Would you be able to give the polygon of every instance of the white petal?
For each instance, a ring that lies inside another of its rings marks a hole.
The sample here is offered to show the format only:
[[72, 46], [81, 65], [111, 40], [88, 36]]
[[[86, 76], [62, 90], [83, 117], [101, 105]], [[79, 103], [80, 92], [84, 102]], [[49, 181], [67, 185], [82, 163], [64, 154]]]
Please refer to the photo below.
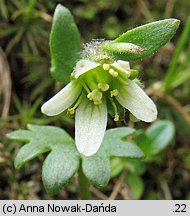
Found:
[[128, 61], [125, 61], [119, 60], [117, 61], [112, 64], [110, 64], [122, 72], [127, 75], [128, 78], [130, 74], [130, 65]]
[[41, 109], [42, 113], [47, 114], [45, 115], [52, 116], [57, 115], [64, 111], [74, 103], [77, 99], [78, 98], [82, 88], [80, 84], [76, 82], [71, 82], [67, 85], [54, 96], [49, 100], [42, 105]]
[[106, 101], [103, 101], [102, 104], [98, 105], [94, 105], [93, 102], [92, 102], [85, 98], [81, 103], [76, 111], [75, 120], [75, 139], [77, 148], [80, 153], [86, 156], [90, 156], [96, 153], [98, 150], [102, 142], [106, 128], [107, 122], [107, 108]]
[[84, 60], [79, 60], [81, 61], [77, 62], [76, 67], [74, 73], [74, 77], [77, 78], [81, 75], [99, 66], [101, 64], [92, 61], [83, 59]]
[[127, 81], [128, 84], [120, 87], [118, 96], [116, 97], [120, 104], [130, 111], [135, 117], [141, 120], [146, 122], [150, 122], [154, 121], [157, 117], [157, 111], [156, 107], [154, 103], [146, 94], [134, 81], [130, 80]]

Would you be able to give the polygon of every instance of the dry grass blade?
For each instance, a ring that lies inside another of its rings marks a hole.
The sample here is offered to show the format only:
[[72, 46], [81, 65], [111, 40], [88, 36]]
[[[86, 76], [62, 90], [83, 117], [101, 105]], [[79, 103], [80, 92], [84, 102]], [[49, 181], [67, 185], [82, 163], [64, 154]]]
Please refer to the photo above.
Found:
[[90, 190], [97, 198], [98, 198], [102, 200], [108, 200], [108, 197], [103, 193], [99, 190], [92, 186], [91, 185]]
[[115, 200], [117, 196], [120, 192], [121, 191], [124, 184], [124, 177], [122, 174], [121, 176], [117, 181], [109, 198], [109, 200]]
[[141, 12], [147, 20], [147, 21], [151, 22], [155, 20], [153, 16], [153, 15], [149, 9], [149, 3], [145, 0], [139, 0], [138, 3], [139, 7]]
[[165, 11], [165, 17], [171, 17], [172, 15], [173, 10], [174, 8], [175, 0], [168, 0], [166, 4]]
[[11, 92], [11, 83], [10, 70], [9, 65], [7, 61], [6, 57], [2, 49], [0, 47], [0, 98], [2, 102], [2, 108], [1, 106], [2, 111], [1, 112], [1, 116], [2, 118], [6, 118], [8, 115], [10, 106]]

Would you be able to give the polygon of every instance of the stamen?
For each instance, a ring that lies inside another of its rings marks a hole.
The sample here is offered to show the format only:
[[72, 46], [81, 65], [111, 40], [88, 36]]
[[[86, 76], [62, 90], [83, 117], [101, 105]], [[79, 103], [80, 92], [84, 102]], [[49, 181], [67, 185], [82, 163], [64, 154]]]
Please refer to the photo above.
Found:
[[80, 81], [82, 85], [88, 94], [89, 92], [90, 94], [90, 90], [86, 83], [81, 79], [80, 80]]
[[100, 90], [104, 92], [108, 90], [109, 89], [109, 85], [105, 83], [98, 83], [98, 87]]
[[117, 114], [115, 114], [114, 121], [117, 121], [115, 122], [119, 121], [119, 115]]
[[115, 90], [110, 91], [111, 97], [116, 96], [120, 93], [119, 92], [117, 89], [113, 89]]
[[101, 101], [103, 94], [102, 96], [102, 92], [97, 89], [95, 89], [87, 95], [87, 97], [89, 100], [93, 100], [94, 104], [98, 105], [102, 103], [102, 99]]
[[113, 76], [113, 77], [117, 77], [118, 76], [118, 72], [112, 69], [112, 68], [110, 69], [109, 70], [109, 74]]
[[105, 63], [103, 65], [103, 69], [107, 71], [110, 69], [110, 65]]
[[67, 114], [73, 115], [75, 113], [75, 109], [78, 107], [82, 100], [85, 94], [84, 90], [83, 90], [77, 101], [73, 107], [67, 109]]
[[115, 103], [113, 99], [114, 98], [111, 98], [109, 97], [111, 103], [113, 107], [115, 113], [114, 120], [115, 121], [119, 121], [119, 117], [116, 104]]
[[75, 113], [75, 109], [74, 108], [70, 108], [67, 110], [68, 114], [73, 115]]
[[87, 96], [88, 99], [91, 100], [93, 99], [93, 96], [91, 91]]

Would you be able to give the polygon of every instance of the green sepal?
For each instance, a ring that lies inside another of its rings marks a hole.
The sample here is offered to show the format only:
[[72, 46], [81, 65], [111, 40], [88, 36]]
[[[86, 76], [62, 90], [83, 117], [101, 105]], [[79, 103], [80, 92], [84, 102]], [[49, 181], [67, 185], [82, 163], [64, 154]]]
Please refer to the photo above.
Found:
[[53, 19], [53, 23], [50, 36], [50, 49], [52, 61], [51, 73], [54, 79], [59, 81], [65, 84], [69, 82], [70, 80], [70, 76], [76, 64], [76, 63], [80, 58], [80, 34], [76, 25], [73, 17], [69, 10], [60, 4], [56, 7]]
[[144, 48], [143, 48], [131, 43], [121, 42], [109, 41], [111, 42], [107, 41], [109, 42], [104, 42], [101, 46], [101, 48], [105, 51], [114, 55], [114, 53], [118, 53], [122, 55], [128, 55], [137, 53], [145, 51], [144, 50]]
[[[153, 22], [145, 25], [143, 25], [128, 31], [117, 38], [113, 41], [103, 43], [101, 47], [104, 51], [108, 53], [116, 59], [119, 59], [128, 60], [128, 61], [141, 59], [153, 54], [160, 48], [166, 44], [174, 35], [179, 26], [180, 22], [179, 20], [171, 18]], [[130, 46], [128, 45], [131, 44]]]

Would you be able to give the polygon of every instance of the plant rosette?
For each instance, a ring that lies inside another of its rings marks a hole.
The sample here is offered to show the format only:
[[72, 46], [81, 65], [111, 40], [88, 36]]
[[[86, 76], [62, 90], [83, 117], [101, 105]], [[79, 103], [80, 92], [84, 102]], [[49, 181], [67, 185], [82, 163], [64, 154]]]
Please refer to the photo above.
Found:
[[[153, 122], [157, 117], [157, 110], [154, 103], [141, 88], [141, 84], [138, 78], [138, 72], [130, 68], [129, 61], [136, 60], [140, 60], [154, 53], [171, 39], [175, 33], [179, 25], [179, 20], [175, 19], [167, 19], [153, 22], [128, 31], [112, 41], [100, 40], [94, 40], [84, 45], [84, 49], [81, 52], [80, 34], [72, 16], [69, 10], [61, 5], [58, 5], [55, 10], [50, 38], [50, 48], [52, 64], [51, 73], [54, 79], [61, 82], [65, 85], [58, 93], [49, 100], [43, 104], [41, 108], [42, 112], [49, 116], [57, 115], [67, 110], [68, 115], [75, 115], [75, 141], [67, 132], [62, 129], [50, 126], [28, 125], [28, 130], [19, 130], [12, 132], [6, 136], [11, 139], [28, 143], [19, 150], [15, 160], [15, 167], [18, 169], [34, 158], [46, 152], [50, 152], [44, 162], [42, 170], [42, 179], [47, 192], [50, 194], [54, 194], [60, 191], [77, 171], [80, 168], [82, 172], [93, 185], [100, 187], [107, 185], [111, 175], [110, 158], [115, 157], [135, 158], [139, 159], [144, 157], [144, 153], [156, 153], [159, 151], [155, 147], [161, 140], [156, 138], [157, 142], [153, 142], [151, 152], [146, 152], [146, 142], [141, 142], [146, 135], [139, 134], [137, 138], [137, 145], [131, 137], [134, 133], [136, 129], [124, 127], [106, 130], [108, 113], [113, 117], [114, 121], [118, 121], [125, 117], [125, 108], [129, 111], [135, 119], [141, 120], [147, 122]], [[165, 124], [162, 123], [161, 127], [155, 126], [151, 134], [156, 134], [165, 128]], [[159, 148], [162, 149], [168, 143], [162, 143]], [[154, 135], [150, 140], [149, 142], [156, 139]], [[83, 185], [79, 183], [80, 188], [88, 185]], [[82, 175], [81, 179], [85, 179]]]

